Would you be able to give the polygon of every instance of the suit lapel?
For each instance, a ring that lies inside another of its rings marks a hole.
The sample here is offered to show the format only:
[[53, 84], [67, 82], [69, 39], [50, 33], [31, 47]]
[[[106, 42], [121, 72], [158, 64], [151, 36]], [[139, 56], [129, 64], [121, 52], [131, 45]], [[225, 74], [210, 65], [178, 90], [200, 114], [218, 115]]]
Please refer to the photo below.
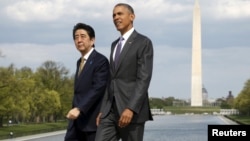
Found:
[[111, 63], [110, 61], [111, 70], [114, 71], [115, 69], [114, 60], [113, 55], [114, 57], [114, 51], [117, 44], [119, 40], [119, 38], [113, 42], [111, 46], [111, 52], [110, 57]]
[[[80, 75], [78, 76], [76, 73], [76, 78], [77, 82], [79, 82], [81, 79], [83, 77], [88, 74], [86, 74], [86, 73], [88, 69], [90, 69], [91, 66], [94, 61], [94, 58], [96, 54], [96, 52], [94, 49], [93, 51], [90, 55], [86, 61], [83, 69]], [[77, 69], [78, 67], [79, 69], [79, 66], [80, 62], [79, 61]], [[80, 83], [76, 83], [78, 84]]]

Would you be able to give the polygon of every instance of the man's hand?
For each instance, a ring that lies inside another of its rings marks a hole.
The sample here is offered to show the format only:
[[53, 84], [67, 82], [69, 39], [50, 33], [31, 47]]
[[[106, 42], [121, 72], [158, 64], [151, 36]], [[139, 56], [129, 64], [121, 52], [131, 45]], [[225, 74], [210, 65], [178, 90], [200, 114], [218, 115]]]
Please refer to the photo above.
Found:
[[134, 114], [132, 110], [128, 109], [125, 109], [121, 115], [121, 116], [119, 120], [118, 126], [122, 128], [128, 125], [128, 123], [129, 125], [133, 117], [133, 113]]
[[98, 126], [100, 123], [100, 118], [102, 114], [103, 113], [99, 113], [96, 119], [96, 125]]
[[80, 114], [80, 112], [79, 108], [74, 108], [70, 110], [66, 116], [68, 119], [73, 120], [77, 119]]

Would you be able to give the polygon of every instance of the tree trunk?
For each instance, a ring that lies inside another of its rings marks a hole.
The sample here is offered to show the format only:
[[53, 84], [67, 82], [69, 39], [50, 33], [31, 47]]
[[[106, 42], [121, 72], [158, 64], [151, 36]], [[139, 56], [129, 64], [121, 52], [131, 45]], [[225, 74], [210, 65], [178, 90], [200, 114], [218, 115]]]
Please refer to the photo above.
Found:
[[4, 116], [0, 115], [0, 127], [3, 127], [3, 117]]

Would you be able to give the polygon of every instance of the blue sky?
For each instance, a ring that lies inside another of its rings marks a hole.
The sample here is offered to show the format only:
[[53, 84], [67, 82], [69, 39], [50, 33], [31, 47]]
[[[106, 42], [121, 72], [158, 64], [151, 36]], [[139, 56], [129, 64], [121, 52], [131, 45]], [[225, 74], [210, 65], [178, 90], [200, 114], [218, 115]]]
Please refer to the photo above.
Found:
[[[72, 28], [78, 22], [83, 22], [89, 24], [95, 29], [96, 35], [96, 50], [109, 57], [111, 42], [116, 39], [119, 35], [114, 26], [112, 20], [112, 14], [113, 6], [119, 2], [125, 2], [134, 7], [136, 16], [134, 26], [137, 31], [151, 38], [154, 46], [154, 66], [153, 75], [149, 91], [149, 97], [167, 97], [171, 96], [182, 99], [189, 99], [191, 95], [191, 59], [192, 37], [192, 17], [194, 4], [194, 0], [123, 0], [119, 1], [113, 0], [76, 0], [72, 1], [66, 0], [10, 0], [6, 1], [0, 1], [0, 52], [5, 56], [0, 58], [0, 66], [8, 67], [12, 62], [18, 69], [25, 66], [35, 69], [45, 61], [50, 60], [61, 63], [73, 73], [74, 73], [76, 65], [76, 61], [80, 56], [79, 52], [75, 49], [72, 38]], [[202, 68], [203, 72], [202, 77], [204, 87], [208, 90], [208, 98], [213, 99], [224, 97], [231, 91], [234, 96], [238, 95], [244, 86], [244, 84], [250, 77], [250, 61], [249, 57], [250, 47], [250, 8], [250, 0], [200, 0], [201, 15], [202, 45]]]

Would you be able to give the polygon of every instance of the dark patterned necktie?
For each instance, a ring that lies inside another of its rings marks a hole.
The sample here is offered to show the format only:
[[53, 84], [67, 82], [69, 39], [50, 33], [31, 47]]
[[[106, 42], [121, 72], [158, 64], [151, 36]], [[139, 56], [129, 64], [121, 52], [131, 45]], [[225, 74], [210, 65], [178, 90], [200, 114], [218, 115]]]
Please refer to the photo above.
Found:
[[118, 44], [116, 48], [116, 51], [114, 60], [115, 64], [115, 68], [116, 68], [118, 63], [121, 50], [122, 45], [123, 37], [120, 37]]

